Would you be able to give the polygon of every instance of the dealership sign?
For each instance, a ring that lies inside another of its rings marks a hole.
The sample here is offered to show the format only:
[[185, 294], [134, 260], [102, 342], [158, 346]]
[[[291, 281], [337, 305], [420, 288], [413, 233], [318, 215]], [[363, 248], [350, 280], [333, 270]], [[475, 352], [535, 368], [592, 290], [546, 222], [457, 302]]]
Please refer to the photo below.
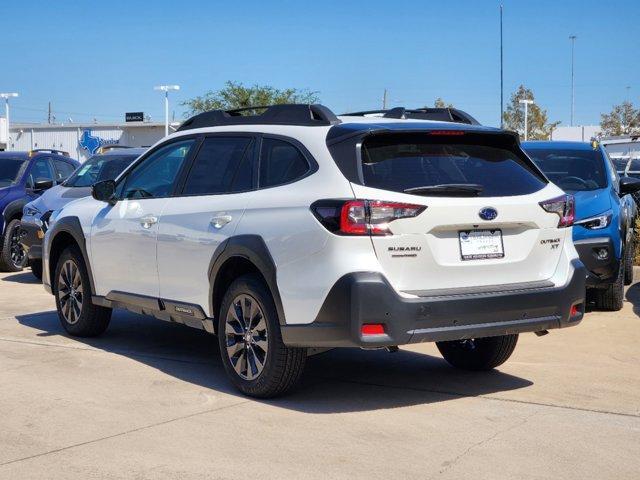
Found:
[[97, 136], [92, 135], [92, 131], [87, 129], [83, 131], [78, 143], [81, 148], [88, 151], [91, 154], [95, 154], [100, 147], [107, 145], [115, 145], [119, 143], [119, 140], [108, 139], [104, 139]]
[[125, 114], [125, 121], [128, 122], [140, 122], [144, 121], [144, 112], [128, 112], [126, 113]]

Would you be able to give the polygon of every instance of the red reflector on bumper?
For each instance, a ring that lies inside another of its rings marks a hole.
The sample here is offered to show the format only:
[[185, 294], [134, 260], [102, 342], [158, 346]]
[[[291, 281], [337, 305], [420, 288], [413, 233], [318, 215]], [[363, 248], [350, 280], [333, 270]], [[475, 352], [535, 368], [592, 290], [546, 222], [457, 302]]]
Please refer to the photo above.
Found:
[[579, 314], [578, 306], [574, 305], [573, 305], [570, 310], [570, 317], [573, 317]]
[[385, 333], [384, 326], [383, 324], [363, 324], [361, 327], [361, 334], [364, 335], [378, 335], [383, 334]]

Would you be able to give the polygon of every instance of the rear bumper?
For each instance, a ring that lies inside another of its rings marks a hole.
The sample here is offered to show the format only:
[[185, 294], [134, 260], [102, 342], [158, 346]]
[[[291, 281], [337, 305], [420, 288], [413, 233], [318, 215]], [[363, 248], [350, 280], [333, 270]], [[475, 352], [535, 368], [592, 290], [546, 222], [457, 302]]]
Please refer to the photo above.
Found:
[[[330, 291], [315, 321], [305, 325], [286, 325], [281, 327], [283, 341], [287, 346], [308, 347], [381, 347], [414, 343], [466, 339], [536, 331], [573, 326], [580, 322], [584, 314], [586, 269], [579, 260], [572, 260], [573, 271], [568, 282], [560, 287], [529, 288], [524, 290], [476, 293], [408, 298], [398, 295], [382, 274], [371, 272], [352, 273], [341, 278]], [[362, 324], [384, 323], [385, 334], [361, 335]], [[571, 317], [570, 311], [574, 305], [578, 311]]]
[[[612, 283], [617, 279], [621, 261], [616, 256], [612, 239], [609, 237], [598, 237], [598, 238], [579, 240], [573, 241], [581, 261], [585, 266], [587, 270], [587, 286], [592, 288], [605, 287]], [[599, 252], [606, 252], [606, 258], [598, 257]]]
[[42, 240], [44, 237], [44, 233], [41, 227], [32, 223], [22, 223], [21, 225], [22, 233], [20, 241], [21, 244], [27, 253], [29, 260], [42, 260]]

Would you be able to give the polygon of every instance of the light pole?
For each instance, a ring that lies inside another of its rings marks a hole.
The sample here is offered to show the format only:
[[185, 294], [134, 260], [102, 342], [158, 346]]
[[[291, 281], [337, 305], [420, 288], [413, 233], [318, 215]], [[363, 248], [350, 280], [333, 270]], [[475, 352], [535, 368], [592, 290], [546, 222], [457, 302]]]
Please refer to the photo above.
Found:
[[524, 104], [525, 115], [524, 113], [524, 141], [527, 141], [528, 135], [528, 107], [529, 105], [534, 103], [534, 100], [524, 99], [523, 100], [519, 100], [519, 104]]
[[154, 90], [161, 91], [165, 93], [165, 136], [169, 135], [169, 110], [168, 91], [176, 91], [180, 89], [180, 85], [162, 85], [154, 87]]
[[500, 7], [500, 128], [502, 129], [504, 125], [504, 88], [503, 65], [503, 5], [501, 2]]
[[19, 96], [19, 93], [0, 93], [0, 98], [5, 98], [5, 109], [6, 127], [7, 149], [9, 144], [10, 128], [10, 117], [9, 98], [14, 98]]
[[571, 118], [570, 125], [573, 126], [574, 124], [574, 113], [575, 103], [574, 98], [575, 100], [574, 93], [575, 93], [574, 86], [574, 57], [575, 41], [577, 37], [576, 35], [570, 35], [569, 38], [571, 41]]

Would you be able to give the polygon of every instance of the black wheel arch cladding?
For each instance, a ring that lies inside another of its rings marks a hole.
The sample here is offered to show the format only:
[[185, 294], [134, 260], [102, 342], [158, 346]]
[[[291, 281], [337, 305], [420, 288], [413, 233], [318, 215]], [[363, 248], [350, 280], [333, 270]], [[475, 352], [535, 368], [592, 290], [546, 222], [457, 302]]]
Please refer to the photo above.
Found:
[[230, 260], [241, 259], [249, 262], [263, 277], [272, 296], [281, 325], [285, 324], [285, 318], [282, 303], [277, 284], [277, 270], [273, 259], [263, 238], [258, 235], [238, 235], [225, 240], [217, 247], [210, 261], [209, 270], [210, 293], [209, 298], [209, 313], [212, 318], [218, 314], [217, 310], [225, 293], [221, 288], [222, 272]]
[[[87, 256], [86, 243], [84, 235], [79, 219], [73, 215], [68, 217], [64, 217], [56, 221], [51, 228], [51, 240], [49, 246], [50, 249], [57, 244], [56, 240], [61, 238], [60, 235], [69, 235], [78, 247], [82, 255], [89, 279], [91, 291], [95, 293], [95, 286], [91, 266]], [[55, 269], [55, 264], [53, 260], [57, 261], [61, 253], [70, 243], [65, 241], [63, 248], [59, 248], [56, 252], [56, 256], [51, 255], [55, 252], [50, 251], [49, 260], [49, 269], [50, 285], [53, 285]]]

